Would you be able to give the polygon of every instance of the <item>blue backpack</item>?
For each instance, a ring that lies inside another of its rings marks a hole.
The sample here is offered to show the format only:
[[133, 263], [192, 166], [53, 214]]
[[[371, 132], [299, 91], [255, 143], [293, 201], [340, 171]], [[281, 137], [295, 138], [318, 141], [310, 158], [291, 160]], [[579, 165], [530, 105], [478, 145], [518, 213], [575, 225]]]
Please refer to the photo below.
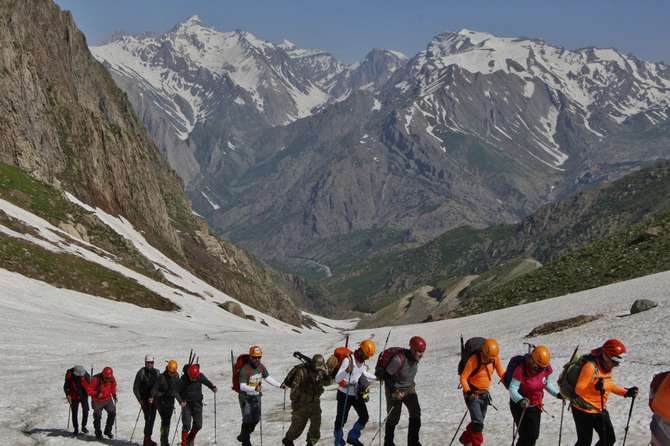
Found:
[[509, 387], [513, 378], [513, 374], [518, 365], [522, 364], [525, 360], [528, 355], [516, 355], [511, 358], [508, 363], [504, 374], [502, 380], [502, 382], [506, 389], [509, 389]]

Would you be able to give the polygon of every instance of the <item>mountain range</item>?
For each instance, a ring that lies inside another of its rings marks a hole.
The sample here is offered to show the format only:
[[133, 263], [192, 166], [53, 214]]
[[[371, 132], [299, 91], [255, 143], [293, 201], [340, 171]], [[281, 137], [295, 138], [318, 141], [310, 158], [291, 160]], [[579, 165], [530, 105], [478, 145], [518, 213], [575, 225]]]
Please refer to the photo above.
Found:
[[542, 205], [603, 181], [615, 179], [667, 153], [670, 91], [670, 69], [662, 63], [650, 63], [612, 49], [586, 48], [570, 51], [537, 39], [500, 37], [470, 30], [439, 34], [411, 59], [395, 51], [374, 50], [359, 62], [347, 67], [325, 51], [301, 49], [289, 41], [273, 44], [244, 31], [220, 32], [193, 16], [163, 35], [122, 36], [90, 50], [103, 62], [185, 184], [196, 211], [205, 216], [216, 231], [278, 267], [303, 273], [331, 274], [352, 257], [417, 246], [452, 228], [466, 224], [478, 227], [518, 221]]

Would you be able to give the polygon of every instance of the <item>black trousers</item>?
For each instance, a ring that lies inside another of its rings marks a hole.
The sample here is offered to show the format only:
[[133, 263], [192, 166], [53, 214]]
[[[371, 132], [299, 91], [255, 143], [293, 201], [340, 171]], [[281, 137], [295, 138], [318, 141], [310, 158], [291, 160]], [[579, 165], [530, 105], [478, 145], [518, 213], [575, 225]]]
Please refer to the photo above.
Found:
[[261, 409], [262, 409], [260, 397], [246, 397], [242, 396], [238, 398], [242, 415], [242, 424], [240, 434], [237, 439], [242, 443], [242, 446], [250, 445], [250, 437], [261, 418]]
[[202, 427], [202, 401], [188, 401], [186, 406], [182, 408], [182, 432], [199, 431]]
[[606, 410], [600, 413], [587, 413], [573, 408], [572, 412], [576, 427], [577, 435], [577, 441], [574, 446], [590, 446], [592, 441], [593, 431], [598, 434], [599, 440], [595, 446], [613, 446], [616, 441], [615, 433], [611, 421], [609, 414]]
[[387, 420], [386, 418], [384, 444], [386, 446], [394, 446], [394, 431], [400, 419], [403, 403], [406, 407], [409, 414], [409, 422], [407, 438], [407, 446], [420, 446], [419, 437], [419, 432], [421, 425], [421, 410], [417, 395], [414, 391], [409, 393], [401, 400], [396, 400], [392, 398], [390, 390], [387, 385], [385, 392], [386, 396]]
[[88, 419], [89, 407], [88, 399], [89, 398], [85, 397], [79, 400], [71, 400], [71, 410], [74, 430], [79, 430], [78, 417], [78, 413], [79, 405], [81, 405], [82, 411], [82, 417], [81, 426], [86, 427]]
[[152, 437], [153, 431], [157, 410], [155, 404], [149, 404], [146, 400], [142, 402], [142, 409], [144, 417], [144, 437]]
[[351, 395], [347, 396], [345, 393], [337, 390], [337, 410], [334, 428], [335, 445], [339, 446], [344, 444], [344, 434], [343, 427], [347, 420], [350, 409], [352, 406], [358, 416], [358, 419], [347, 435], [347, 439], [358, 440], [363, 429], [369, 420], [369, 416], [366, 404], [362, 399]]
[[[517, 430], [517, 441], [516, 446], [535, 446], [536, 442], [539, 437], [541, 421], [541, 412], [540, 408], [533, 406], [529, 406], [525, 411], [525, 413], [520, 405], [510, 400], [510, 408]], [[523, 420], [520, 419], [523, 413]]]

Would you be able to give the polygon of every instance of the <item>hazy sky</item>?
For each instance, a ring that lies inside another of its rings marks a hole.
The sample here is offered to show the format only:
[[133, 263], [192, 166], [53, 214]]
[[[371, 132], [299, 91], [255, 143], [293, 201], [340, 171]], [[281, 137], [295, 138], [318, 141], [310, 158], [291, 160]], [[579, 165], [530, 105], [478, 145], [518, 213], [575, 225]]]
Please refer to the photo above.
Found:
[[72, 11], [78, 25], [87, 36], [90, 45], [98, 43], [118, 30], [134, 33], [148, 31], [163, 33], [195, 13], [205, 22], [222, 31], [240, 29], [251, 32], [260, 38], [275, 42], [286, 38], [305, 48], [317, 48], [329, 51], [344, 62], [351, 63], [361, 58], [373, 47], [399, 50], [410, 56], [423, 49], [433, 36], [442, 32], [467, 28], [505, 36], [536, 37], [570, 49], [587, 46], [612, 47], [648, 60], [670, 62], [670, 1], [650, 0], [465, 0], [459, 1], [441, 0], [214, 0], [55, 0], [61, 7]]

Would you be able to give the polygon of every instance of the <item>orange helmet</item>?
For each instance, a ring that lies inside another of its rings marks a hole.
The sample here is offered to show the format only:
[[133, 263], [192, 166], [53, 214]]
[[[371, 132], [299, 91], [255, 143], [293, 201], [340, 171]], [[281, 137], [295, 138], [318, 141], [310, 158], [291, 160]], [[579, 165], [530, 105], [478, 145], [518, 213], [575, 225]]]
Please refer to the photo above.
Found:
[[371, 340], [370, 339], [366, 339], [359, 344], [360, 349], [367, 358], [372, 358], [374, 355], [376, 351], [376, 347], [375, 343]]
[[178, 364], [176, 360], [172, 359], [167, 362], [166, 370], [171, 373], [176, 373], [178, 369]]
[[249, 356], [253, 358], [260, 359], [262, 356], [262, 351], [260, 347], [256, 345], [254, 345], [249, 348]]
[[481, 350], [483, 354], [486, 359], [491, 359], [496, 358], [499, 354], [499, 346], [497, 340], [490, 338], [492, 339], [486, 339], [482, 346]]
[[540, 367], [545, 368], [550, 364], [551, 358], [551, 354], [549, 348], [543, 345], [539, 345], [541, 346], [536, 346], [533, 350], [531, 354], [532, 361]]

